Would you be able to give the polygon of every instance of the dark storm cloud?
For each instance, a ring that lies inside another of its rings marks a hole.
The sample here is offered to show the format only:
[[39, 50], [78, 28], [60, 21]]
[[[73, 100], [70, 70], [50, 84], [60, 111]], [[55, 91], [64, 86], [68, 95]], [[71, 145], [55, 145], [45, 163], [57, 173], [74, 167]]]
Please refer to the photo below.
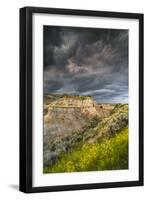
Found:
[[83, 28], [44, 26], [44, 93], [66, 93], [84, 95], [90, 95], [94, 97], [98, 102], [128, 102], [128, 30]]

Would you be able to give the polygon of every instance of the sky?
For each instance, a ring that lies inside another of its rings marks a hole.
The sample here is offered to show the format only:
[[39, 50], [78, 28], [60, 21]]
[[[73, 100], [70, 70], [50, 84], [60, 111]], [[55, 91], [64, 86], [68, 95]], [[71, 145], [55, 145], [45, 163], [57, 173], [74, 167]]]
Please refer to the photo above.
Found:
[[60, 94], [85, 95], [89, 95], [93, 97], [97, 102], [102, 103], [128, 103], [128, 30], [109, 29], [91, 28], [70, 27], [52, 26], [44, 26], [44, 94]]

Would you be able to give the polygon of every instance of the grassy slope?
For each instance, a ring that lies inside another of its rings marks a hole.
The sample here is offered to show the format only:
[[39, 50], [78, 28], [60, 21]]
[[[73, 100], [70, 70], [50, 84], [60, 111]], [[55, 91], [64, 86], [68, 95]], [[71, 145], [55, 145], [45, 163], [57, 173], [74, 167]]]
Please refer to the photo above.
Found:
[[58, 159], [57, 163], [49, 167], [44, 168], [44, 173], [67, 172], [89, 171], [105, 170], [122, 169], [127, 169], [128, 167], [128, 127], [124, 128], [120, 131], [113, 137], [109, 139], [103, 140], [103, 141], [92, 144], [84, 143], [86, 144], [80, 144], [74, 149], [70, 152], [62, 153], [59, 160]]

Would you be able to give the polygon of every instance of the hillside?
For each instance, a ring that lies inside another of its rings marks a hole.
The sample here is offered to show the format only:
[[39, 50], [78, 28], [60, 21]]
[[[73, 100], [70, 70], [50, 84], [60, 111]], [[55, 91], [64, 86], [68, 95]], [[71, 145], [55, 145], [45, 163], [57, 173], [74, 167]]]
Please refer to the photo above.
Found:
[[[43, 139], [44, 143], [44, 156], [43, 154], [44, 162], [44, 173], [54, 172], [71, 171], [79, 171], [90, 170], [88, 171], [96, 170], [94, 167], [81, 169], [79, 166], [78, 170], [72, 163], [73, 169], [67, 169], [65, 162], [63, 168], [62, 164], [64, 161], [73, 163], [72, 159], [75, 159], [75, 163], [79, 163], [80, 158], [79, 149], [81, 153], [86, 144], [89, 149], [88, 154], [85, 153], [85, 155], [91, 154], [90, 148], [94, 148], [98, 150], [94, 153], [99, 156], [98, 149], [102, 148], [99, 143], [107, 143], [107, 141], [114, 143], [116, 136], [123, 135], [122, 132], [125, 132], [125, 138], [127, 141], [127, 137], [128, 115], [128, 105], [118, 104], [98, 104], [90, 97], [62, 95], [49, 95], [44, 97], [44, 135]], [[75, 154], [79, 155], [79, 158], [74, 158]], [[116, 169], [121, 167], [117, 166]], [[127, 160], [126, 162], [126, 168], [127, 166]], [[81, 154], [82, 158], [84, 156]], [[118, 141], [118, 139], [115, 140]], [[103, 168], [100, 169], [103, 170]]]

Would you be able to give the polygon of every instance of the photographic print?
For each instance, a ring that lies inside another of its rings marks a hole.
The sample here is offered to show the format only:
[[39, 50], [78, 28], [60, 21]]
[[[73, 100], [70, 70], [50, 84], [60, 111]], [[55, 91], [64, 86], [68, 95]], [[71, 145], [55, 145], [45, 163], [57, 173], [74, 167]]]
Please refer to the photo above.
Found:
[[51, 8], [25, 7], [20, 9], [20, 153], [20, 190], [27, 193], [90, 189], [141, 186], [143, 185], [143, 14], [139, 13], [127, 13], [100, 11]]
[[129, 145], [128, 116], [129, 107], [128, 80], [128, 42], [129, 34], [128, 30], [114, 29], [92, 28], [69, 27], [55, 26], [44, 26], [43, 29], [44, 43], [43, 41], [44, 57], [43, 88], [43, 153], [43, 173], [81, 172], [91, 171], [114, 170], [119, 170], [128, 169], [128, 149]]

